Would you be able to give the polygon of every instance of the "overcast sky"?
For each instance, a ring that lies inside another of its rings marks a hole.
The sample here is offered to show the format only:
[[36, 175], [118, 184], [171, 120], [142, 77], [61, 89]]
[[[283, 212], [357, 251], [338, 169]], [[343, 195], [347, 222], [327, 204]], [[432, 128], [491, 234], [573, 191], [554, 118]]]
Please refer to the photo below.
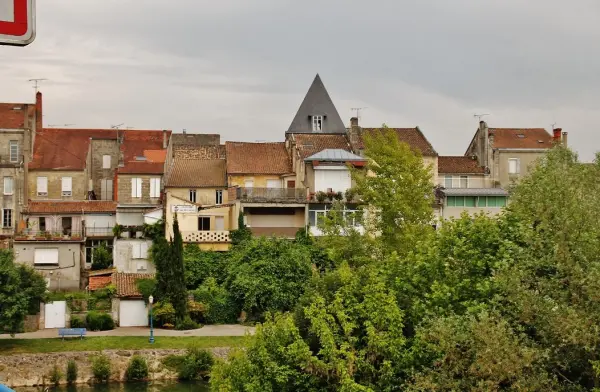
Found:
[[37, 0], [37, 39], [26, 48], [0, 47], [0, 102], [34, 101], [29, 78], [48, 78], [42, 85], [45, 125], [75, 124], [79, 127], [105, 127], [121, 123], [131, 127], [222, 134], [222, 140], [281, 141], [316, 72], [321, 76], [343, 120], [348, 124], [354, 107], [366, 107], [361, 117], [362, 126], [419, 126], [440, 155], [463, 155], [478, 125], [474, 114], [490, 113], [484, 118], [491, 127], [543, 127], [550, 130], [553, 123], [569, 132], [569, 143], [585, 161], [592, 159], [600, 140], [600, 0], [587, 0], [283, 0]]

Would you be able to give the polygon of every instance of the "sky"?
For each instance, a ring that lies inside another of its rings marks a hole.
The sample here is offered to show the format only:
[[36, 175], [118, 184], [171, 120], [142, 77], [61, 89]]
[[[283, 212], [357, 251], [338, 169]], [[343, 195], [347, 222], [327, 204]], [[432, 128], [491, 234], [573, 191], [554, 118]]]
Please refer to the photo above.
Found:
[[315, 75], [319, 72], [343, 120], [348, 124], [354, 108], [363, 107], [359, 124], [364, 126], [419, 127], [440, 155], [463, 155], [480, 121], [473, 115], [481, 114], [490, 127], [543, 127], [550, 131], [553, 125], [569, 132], [569, 144], [585, 162], [593, 159], [600, 140], [597, 124], [600, 119], [600, 6], [599, 0], [362, 0], [37, 0], [37, 39], [26, 48], [0, 46], [0, 102], [33, 102], [35, 93], [28, 79], [46, 77], [40, 88], [44, 95], [44, 126], [71, 124], [79, 128], [105, 128], [118, 124], [135, 129], [170, 129], [176, 132], [219, 133], [223, 140], [256, 141], [281, 141]]

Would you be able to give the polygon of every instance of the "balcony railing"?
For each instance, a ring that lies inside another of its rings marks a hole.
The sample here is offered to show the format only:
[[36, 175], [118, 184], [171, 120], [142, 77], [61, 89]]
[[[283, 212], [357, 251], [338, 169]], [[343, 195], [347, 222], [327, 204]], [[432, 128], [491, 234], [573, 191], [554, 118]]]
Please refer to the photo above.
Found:
[[50, 231], [34, 230], [29, 229], [15, 234], [14, 241], [81, 241], [84, 239], [83, 230], [62, 229], [64, 230], [54, 232]]
[[306, 189], [302, 188], [267, 188], [245, 187], [236, 188], [236, 198], [242, 201], [258, 203], [268, 203], [275, 202], [284, 203], [288, 202], [297, 203], [302, 203], [307, 201]]
[[230, 235], [230, 231], [182, 231], [183, 241], [187, 243], [227, 243], [231, 242]]
[[113, 227], [86, 227], [85, 230], [86, 236], [91, 237], [112, 237], [113, 235]]
[[[336, 212], [341, 216], [336, 217], [338, 222], [347, 224], [347, 225], [355, 227], [362, 227], [363, 217], [363, 210], [347, 210], [347, 209]], [[314, 227], [318, 226], [325, 218], [327, 215], [335, 213], [331, 210], [309, 210], [309, 226]]]

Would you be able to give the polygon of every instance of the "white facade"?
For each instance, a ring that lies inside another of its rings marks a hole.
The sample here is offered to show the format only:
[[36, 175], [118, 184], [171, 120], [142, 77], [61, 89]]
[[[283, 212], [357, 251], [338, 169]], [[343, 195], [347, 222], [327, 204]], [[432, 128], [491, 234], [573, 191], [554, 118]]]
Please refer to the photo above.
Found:
[[113, 265], [119, 272], [132, 273], [155, 273], [155, 266], [148, 258], [148, 253], [152, 244], [152, 240], [142, 239], [119, 239], [115, 241], [113, 249]]
[[346, 166], [314, 166], [315, 186], [315, 192], [320, 192], [318, 191], [326, 192], [330, 189], [334, 192], [344, 192], [352, 186], [351, 181], [351, 176], [350, 172]]

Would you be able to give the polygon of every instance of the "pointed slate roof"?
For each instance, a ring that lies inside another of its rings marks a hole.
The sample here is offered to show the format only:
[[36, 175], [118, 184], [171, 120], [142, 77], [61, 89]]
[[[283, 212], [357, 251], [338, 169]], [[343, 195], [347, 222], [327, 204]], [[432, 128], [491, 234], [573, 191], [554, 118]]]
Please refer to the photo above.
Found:
[[287, 132], [290, 133], [312, 133], [312, 126], [311, 117], [315, 115], [322, 115], [324, 119], [321, 133], [346, 133], [345, 126], [323, 83], [319, 75], [317, 74], [297, 112]]

